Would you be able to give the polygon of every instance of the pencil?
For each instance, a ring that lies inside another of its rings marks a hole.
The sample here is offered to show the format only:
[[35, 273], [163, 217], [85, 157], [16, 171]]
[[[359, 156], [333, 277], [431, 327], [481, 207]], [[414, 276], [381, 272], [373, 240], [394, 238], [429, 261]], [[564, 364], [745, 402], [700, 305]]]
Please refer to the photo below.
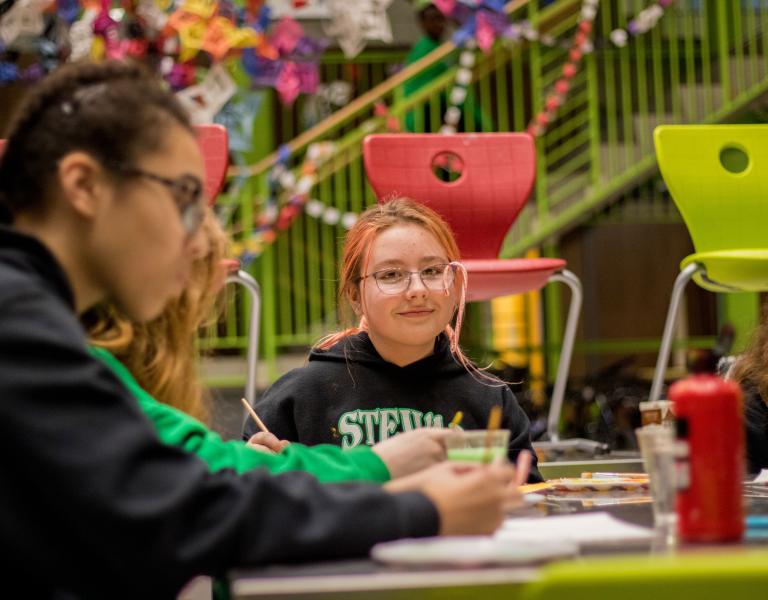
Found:
[[241, 398], [242, 403], [259, 428], [265, 433], [269, 433], [268, 429], [247, 400], [245, 398]]
[[487, 430], [485, 438], [485, 450], [482, 462], [486, 464], [490, 462], [491, 458], [491, 450], [490, 452], [491, 443], [494, 432], [500, 428], [502, 415], [502, 410], [500, 405], [494, 405], [491, 409], [487, 426]]

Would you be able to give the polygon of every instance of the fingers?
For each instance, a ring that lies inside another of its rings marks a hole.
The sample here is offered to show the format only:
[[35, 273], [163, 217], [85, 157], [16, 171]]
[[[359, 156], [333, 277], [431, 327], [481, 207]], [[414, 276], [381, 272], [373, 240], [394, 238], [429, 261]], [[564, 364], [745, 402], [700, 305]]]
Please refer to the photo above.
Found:
[[522, 485], [528, 481], [528, 477], [532, 463], [532, 454], [527, 450], [522, 450], [517, 457], [515, 482], [518, 486]]
[[420, 432], [431, 439], [440, 443], [444, 446], [446, 438], [453, 435], [456, 435], [456, 433], [453, 429], [447, 428], [439, 428], [432, 427], [428, 428], [421, 428], [414, 431]]
[[277, 453], [268, 447], [262, 444], [252, 443], [249, 440], [248, 445], [249, 448], [267, 454], [271, 454], [273, 455]]
[[248, 441], [248, 445], [251, 446], [259, 445], [265, 447], [274, 453], [278, 453], [284, 449], [288, 442], [280, 441], [274, 434], [265, 432], [258, 432], [251, 437]]

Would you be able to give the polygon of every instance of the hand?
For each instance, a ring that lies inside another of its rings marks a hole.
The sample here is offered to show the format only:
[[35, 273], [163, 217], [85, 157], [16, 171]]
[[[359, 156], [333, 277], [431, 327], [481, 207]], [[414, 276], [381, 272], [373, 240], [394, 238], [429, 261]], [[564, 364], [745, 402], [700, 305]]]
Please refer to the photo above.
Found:
[[373, 450], [386, 465], [393, 479], [414, 473], [437, 463], [444, 461], [446, 457], [445, 438], [453, 433], [451, 430], [439, 428], [421, 428], [394, 436], [373, 446]]
[[247, 443], [248, 447], [260, 451], [272, 454], [276, 454], [280, 452], [291, 443], [286, 440], [279, 440], [274, 434], [265, 432], [258, 432], [249, 439]]
[[440, 535], [458, 535], [489, 534], [496, 530], [503, 520], [505, 511], [521, 503], [521, 497], [515, 481], [515, 469], [511, 465], [498, 463], [487, 465], [468, 463], [445, 462], [404, 478], [387, 483], [384, 487], [390, 492], [419, 491], [425, 494], [435, 505], [440, 516]]

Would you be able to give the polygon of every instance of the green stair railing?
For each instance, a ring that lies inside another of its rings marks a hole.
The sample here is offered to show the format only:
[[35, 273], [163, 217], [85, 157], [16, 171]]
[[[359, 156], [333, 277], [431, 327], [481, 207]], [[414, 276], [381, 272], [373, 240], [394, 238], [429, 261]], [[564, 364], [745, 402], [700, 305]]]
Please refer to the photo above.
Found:
[[[552, 243], [557, 237], [656, 172], [651, 133], [659, 123], [714, 122], [725, 120], [768, 90], [768, 50], [763, 32], [768, 30], [768, 0], [681, 0], [674, 2], [655, 28], [619, 49], [608, 40], [611, 30], [627, 27], [629, 20], [648, 5], [645, 1], [602, 0], [595, 23], [594, 52], [585, 56], [556, 119], [537, 141], [538, 159], [535, 194], [510, 232], [502, 255], [515, 256], [532, 247]], [[337, 262], [345, 231], [340, 224], [328, 224], [303, 214], [251, 266], [263, 290], [262, 356], [272, 366], [279, 350], [311, 344], [336, 325], [336, 296]], [[337, 144], [333, 157], [320, 168], [312, 197], [341, 212], [357, 212], [376, 201], [365, 180], [360, 143], [367, 133], [385, 131], [385, 120], [374, 115], [374, 103], [384, 101], [403, 126], [410, 111], [417, 128], [427, 122], [435, 131], [456, 71], [455, 66], [406, 98], [401, 84], [439, 61], [455, 62], [456, 50], [449, 41], [431, 54], [370, 90], [321, 123], [290, 141], [291, 164], [298, 168], [310, 143], [332, 140]], [[539, 11], [537, 3], [520, 0], [508, 4], [511, 21], [527, 20], [540, 31], [566, 43], [550, 47], [532, 41], [511, 45], [499, 41], [491, 54], [479, 55], [463, 116], [464, 131], [523, 131], [542, 105], [544, 96], [560, 75], [581, 8], [580, 0], [560, 0]], [[236, 236], [247, 236], [265, 195], [267, 174], [278, 158], [276, 153], [245, 169], [250, 178], [239, 192], [233, 227]], [[231, 311], [212, 343], [217, 348], [239, 348], [245, 345], [237, 311]]]

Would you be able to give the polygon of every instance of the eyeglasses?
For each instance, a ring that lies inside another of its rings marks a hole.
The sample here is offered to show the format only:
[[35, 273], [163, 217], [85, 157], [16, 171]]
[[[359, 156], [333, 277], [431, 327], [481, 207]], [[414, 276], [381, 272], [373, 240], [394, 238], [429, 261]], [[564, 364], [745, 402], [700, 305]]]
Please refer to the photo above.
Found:
[[452, 262], [450, 263], [442, 263], [428, 266], [418, 271], [409, 271], [399, 268], [386, 268], [360, 277], [360, 281], [368, 277], [373, 278], [378, 288], [383, 294], [394, 295], [406, 292], [410, 286], [413, 275], [418, 275], [424, 287], [431, 291], [445, 292], [453, 284], [459, 263]]
[[109, 166], [126, 175], [146, 178], [159, 183], [167, 187], [174, 199], [180, 214], [183, 229], [188, 237], [192, 236], [199, 228], [204, 218], [205, 210], [204, 185], [198, 178], [189, 174], [184, 174], [177, 178], [167, 178], [139, 168], [119, 163], [109, 163]]

